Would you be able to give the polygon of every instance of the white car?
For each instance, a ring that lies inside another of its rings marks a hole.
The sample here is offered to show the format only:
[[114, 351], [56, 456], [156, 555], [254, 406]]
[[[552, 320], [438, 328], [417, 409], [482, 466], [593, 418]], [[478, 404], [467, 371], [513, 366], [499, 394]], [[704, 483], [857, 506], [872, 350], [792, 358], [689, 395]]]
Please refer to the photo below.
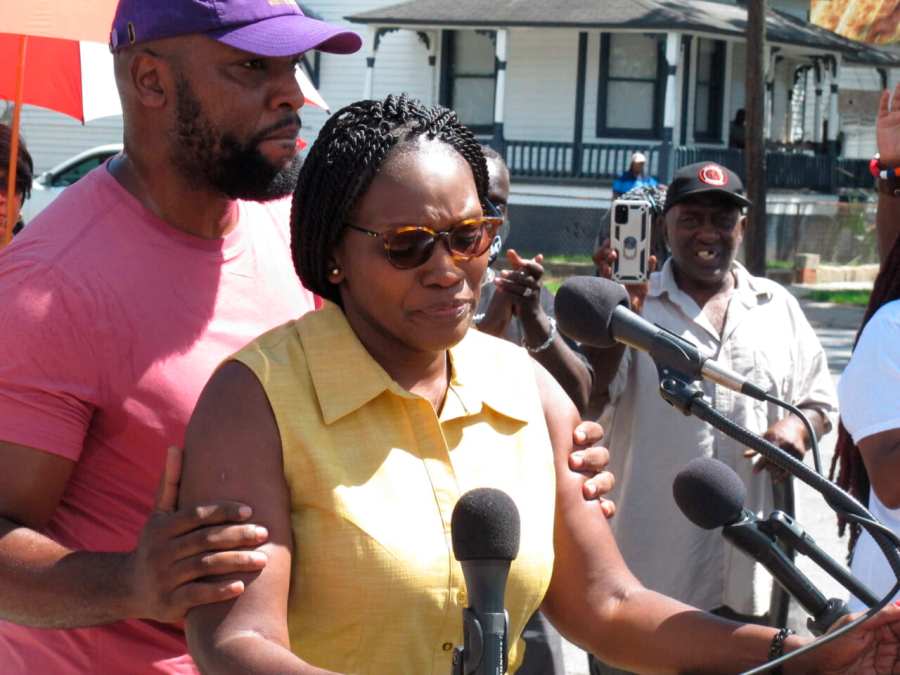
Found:
[[120, 152], [124, 146], [120, 143], [97, 146], [80, 153], [64, 161], [48, 171], [41, 174], [33, 180], [30, 198], [23, 204], [22, 211], [23, 220], [26, 224], [48, 205], [67, 187], [73, 184], [89, 172], [103, 163], [110, 157]]

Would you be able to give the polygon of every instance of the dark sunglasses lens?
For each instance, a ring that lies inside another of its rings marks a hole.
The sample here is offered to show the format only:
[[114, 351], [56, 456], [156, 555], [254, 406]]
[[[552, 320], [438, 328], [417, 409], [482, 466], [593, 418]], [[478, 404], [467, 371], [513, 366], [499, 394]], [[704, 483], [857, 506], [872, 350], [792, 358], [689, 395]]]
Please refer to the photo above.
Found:
[[435, 241], [434, 237], [424, 230], [410, 230], [403, 232], [397, 233], [390, 237], [388, 244], [388, 257], [391, 263], [402, 270], [418, 266], [428, 259], [433, 249]]
[[475, 257], [481, 255], [486, 249], [490, 242], [490, 238], [488, 228], [482, 224], [477, 225], [459, 226], [451, 231], [449, 237], [450, 248], [455, 253], [465, 256]]

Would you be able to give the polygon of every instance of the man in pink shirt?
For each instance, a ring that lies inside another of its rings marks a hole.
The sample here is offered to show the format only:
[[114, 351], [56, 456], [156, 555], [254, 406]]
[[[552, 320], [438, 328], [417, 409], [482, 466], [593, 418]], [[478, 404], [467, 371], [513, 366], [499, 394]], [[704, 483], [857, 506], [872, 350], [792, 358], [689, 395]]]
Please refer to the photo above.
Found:
[[175, 510], [180, 454], [165, 447], [181, 444], [185, 426], [203, 385], [220, 362], [258, 334], [314, 308], [314, 298], [297, 280], [289, 253], [289, 199], [300, 163], [297, 153], [298, 109], [305, 103], [294, 74], [300, 53], [313, 49], [349, 54], [361, 46], [358, 35], [303, 16], [293, 1], [255, 0], [121, 0], [110, 38], [125, 118], [124, 152], [71, 187], [0, 254], [0, 621], [0, 669], [4, 673], [95, 673], [194, 672], [178, 622], [192, 606], [230, 599], [243, 591], [242, 582], [218, 581], [212, 575], [261, 569], [266, 557], [252, 550], [267, 537], [240, 503], [218, 503], [187, 512]]

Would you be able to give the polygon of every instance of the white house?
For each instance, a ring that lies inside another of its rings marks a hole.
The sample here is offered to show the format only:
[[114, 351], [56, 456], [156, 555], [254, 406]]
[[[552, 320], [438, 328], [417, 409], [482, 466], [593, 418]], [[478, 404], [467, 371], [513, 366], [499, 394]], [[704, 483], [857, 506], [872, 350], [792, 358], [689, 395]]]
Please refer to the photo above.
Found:
[[[364, 34], [364, 49], [352, 57], [318, 53], [308, 59], [308, 71], [333, 110], [360, 98], [405, 92], [424, 101], [450, 106], [486, 141], [504, 151], [514, 175], [513, 198], [517, 223], [560, 221], [559, 208], [566, 209], [563, 230], [554, 230], [551, 242], [535, 229], [531, 248], [546, 250], [580, 248], [596, 227], [597, 209], [608, 205], [610, 179], [625, 169], [630, 152], [640, 149], [650, 156], [650, 171], [665, 179], [676, 165], [711, 158], [743, 173], [742, 150], [729, 147], [729, 124], [744, 103], [746, 9], [736, 1], [680, 0], [412, 0], [393, 5], [387, 0], [310, 0], [308, 6], [327, 21], [348, 23]], [[843, 187], [870, 186], [864, 161], [874, 152], [873, 103], [879, 90], [897, 79], [900, 56], [853, 42], [806, 22], [809, 0], [769, 0], [768, 37], [767, 95], [768, 183], [772, 189], [834, 191]], [[28, 109], [22, 127], [40, 169], [91, 145], [118, 140], [121, 120], [99, 120], [82, 128], [53, 113]], [[310, 107], [303, 112], [304, 136], [312, 140], [327, 114]]]

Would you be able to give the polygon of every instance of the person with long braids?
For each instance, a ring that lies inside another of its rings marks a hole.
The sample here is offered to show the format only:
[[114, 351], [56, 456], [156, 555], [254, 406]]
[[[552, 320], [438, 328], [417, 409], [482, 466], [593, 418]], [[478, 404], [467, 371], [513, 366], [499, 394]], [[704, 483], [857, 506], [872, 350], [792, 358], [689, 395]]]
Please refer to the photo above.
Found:
[[[841, 377], [838, 390], [841, 419], [832, 470], [839, 469], [836, 483], [867, 504], [873, 515], [900, 535], [900, 239], [895, 235], [900, 223], [900, 179], [889, 174], [893, 168], [900, 167], [900, 84], [892, 99], [887, 91], [883, 93], [877, 121], [878, 161], [888, 178], [879, 178], [878, 232], [883, 258], [855, 345], [852, 357]], [[853, 573], [879, 596], [885, 594], [894, 586], [896, 579], [882, 553], [870, 535], [854, 523], [850, 529], [849, 548]], [[862, 601], [854, 597], [850, 604], [853, 609], [863, 609]], [[846, 524], [840, 523], [841, 534]]]
[[[187, 432], [180, 506], [225, 497], [246, 502], [268, 533], [263, 571], [233, 578], [243, 592], [230, 603], [194, 608], [187, 616], [188, 645], [200, 668], [206, 673], [344, 673], [444, 675], [450, 672], [453, 646], [462, 642], [462, 608], [467, 605], [464, 580], [450, 547], [450, 516], [457, 499], [470, 488], [490, 486], [508, 492], [521, 512], [521, 545], [506, 588], [512, 673], [522, 660], [521, 632], [525, 621], [539, 606], [566, 637], [610, 662], [643, 672], [737, 672], [765, 661], [772, 651], [794, 650], [807, 641], [764, 626], [735, 624], [644, 589], [624, 564], [597, 502], [582, 498], [580, 477], [567, 468], [578, 411], [545, 369], [519, 347], [470, 327], [498, 219], [486, 216], [488, 183], [485, 160], [473, 134], [448, 110], [389, 95], [384, 101], [360, 101], [337, 112], [324, 126], [303, 167], [295, 194], [292, 215], [294, 261], [301, 280], [328, 301], [322, 309], [264, 334], [220, 367], [203, 392]], [[791, 661], [785, 672], [898, 672], [900, 607], [891, 607], [854, 633]]]

